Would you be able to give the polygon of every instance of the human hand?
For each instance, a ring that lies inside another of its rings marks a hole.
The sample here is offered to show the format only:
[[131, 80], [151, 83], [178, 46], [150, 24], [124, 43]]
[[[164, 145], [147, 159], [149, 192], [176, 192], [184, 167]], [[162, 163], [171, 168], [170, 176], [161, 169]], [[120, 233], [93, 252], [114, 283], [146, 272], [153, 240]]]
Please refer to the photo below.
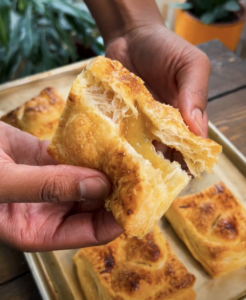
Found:
[[23, 251], [43, 251], [84, 247], [107, 243], [120, 235], [123, 231], [117, 224], [112, 214], [104, 209], [104, 200], [110, 190], [110, 184], [106, 176], [95, 170], [72, 166], [57, 165], [49, 156], [46, 151], [47, 141], [40, 141], [36, 138], [1, 122], [0, 124], [0, 239]]
[[210, 62], [205, 54], [163, 26], [160, 21], [157, 23], [153, 17], [146, 25], [143, 21], [140, 25], [133, 28], [129, 25], [127, 30], [122, 32], [119, 29], [112, 39], [106, 39], [106, 56], [112, 59], [118, 60], [127, 68], [143, 79], [155, 99], [178, 108], [185, 122], [189, 127], [192, 132], [203, 137], [207, 137], [208, 122], [207, 115], [205, 111], [207, 103], [208, 82], [210, 71]]

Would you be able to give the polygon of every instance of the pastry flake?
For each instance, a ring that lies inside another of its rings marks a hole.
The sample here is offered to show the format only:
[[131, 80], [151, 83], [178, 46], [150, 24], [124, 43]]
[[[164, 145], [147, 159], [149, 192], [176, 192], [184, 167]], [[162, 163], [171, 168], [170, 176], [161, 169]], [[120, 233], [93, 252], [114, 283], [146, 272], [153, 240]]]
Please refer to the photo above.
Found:
[[65, 101], [54, 87], [47, 87], [37, 96], [23, 104], [23, 105], [12, 111], [3, 116], [0, 120], [21, 130], [29, 133], [37, 137], [41, 140], [51, 140], [54, 134], [59, 121], [60, 116], [65, 105]]
[[157, 224], [153, 230], [140, 240], [135, 237], [130, 238], [123, 234], [118, 238], [112, 242], [104, 246], [85, 248], [78, 251], [73, 259], [76, 265], [78, 277], [83, 291], [87, 299], [94, 300], [128, 300], [132, 299], [137, 300], [194, 300], [196, 296], [193, 287], [195, 280], [194, 275], [188, 273], [185, 267], [178, 259], [164, 238]]
[[196, 260], [198, 260], [206, 271], [213, 277], [219, 277], [231, 271], [246, 265], [246, 211], [236, 198], [222, 182], [219, 182], [214, 185], [205, 189], [199, 193], [182, 197], [175, 199], [165, 215], [178, 235], [188, 248]]
[[98, 56], [90, 62], [86, 69], [80, 74], [74, 82], [71, 89], [55, 135], [48, 149], [49, 153], [58, 163], [82, 166], [99, 170], [107, 175], [112, 184], [112, 192], [106, 200], [106, 208], [112, 211], [115, 218], [119, 225], [124, 228], [128, 235], [142, 237], [158, 222], [170, 205], [172, 201], [189, 182], [190, 177], [176, 161], [172, 163], [163, 157], [162, 152], [157, 152], [152, 144], [153, 140], [157, 140], [181, 152], [192, 174], [198, 178], [203, 171], [212, 172], [213, 165], [217, 162], [217, 156], [222, 147], [212, 141], [196, 136], [188, 130], [178, 110], [155, 101], [144, 85], [142, 80], [124, 68], [119, 62]]

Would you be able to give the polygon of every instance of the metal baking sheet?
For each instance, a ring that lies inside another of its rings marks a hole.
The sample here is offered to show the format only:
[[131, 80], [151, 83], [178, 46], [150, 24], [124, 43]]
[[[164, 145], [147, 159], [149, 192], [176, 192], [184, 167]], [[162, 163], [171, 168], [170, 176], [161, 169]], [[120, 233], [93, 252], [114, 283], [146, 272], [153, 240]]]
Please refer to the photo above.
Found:
[[[75, 267], [71, 259], [77, 250], [65, 250], [59, 251], [36, 253], [25, 253], [26, 258], [38, 287], [41, 295], [44, 300], [86, 300], [80, 287], [76, 274]], [[207, 275], [198, 262], [196, 262], [182, 242], [178, 238], [167, 221], [164, 216], [160, 222], [164, 235], [179, 258], [187, 268], [189, 272], [193, 273], [197, 279], [194, 288], [197, 294], [197, 300], [246, 300], [246, 266], [220, 278], [213, 279]], [[17, 107], [33, 97], [39, 94], [42, 89], [48, 86], [56, 87], [61, 94], [66, 98], [70, 89], [72, 82], [76, 76], [86, 65], [88, 61], [81, 62], [29, 77], [0, 85], [0, 115], [5, 113]], [[204, 175], [202, 180], [193, 180], [181, 194], [183, 195], [198, 192], [221, 179], [238, 198], [246, 209], [246, 159], [225, 137], [212, 123], [209, 123], [209, 136], [223, 146], [224, 152], [220, 155], [219, 164], [215, 166], [213, 175]]]

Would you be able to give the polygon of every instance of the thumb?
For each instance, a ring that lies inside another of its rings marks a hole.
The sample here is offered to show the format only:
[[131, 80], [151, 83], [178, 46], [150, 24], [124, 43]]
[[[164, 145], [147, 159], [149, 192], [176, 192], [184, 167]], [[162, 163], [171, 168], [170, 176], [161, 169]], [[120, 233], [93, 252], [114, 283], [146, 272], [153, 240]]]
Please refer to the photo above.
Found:
[[179, 89], [179, 93], [178, 106], [181, 114], [184, 120], [187, 125], [192, 132], [203, 137], [207, 137], [207, 116], [205, 111], [207, 103], [208, 88], [208, 84], [210, 71], [210, 64], [209, 60], [205, 54], [199, 50], [195, 48], [195, 52], [189, 55], [189, 60], [184, 60], [184, 64], [180, 69], [177, 76], [177, 80]]
[[10, 162], [6, 162], [1, 164], [0, 184], [1, 188], [0, 195], [0, 203], [46, 202], [84, 201], [85, 200], [98, 200], [102, 202], [107, 196], [110, 189], [110, 184], [105, 175], [95, 170], [80, 167], [60, 165], [56, 166], [36, 166], [20, 165]]

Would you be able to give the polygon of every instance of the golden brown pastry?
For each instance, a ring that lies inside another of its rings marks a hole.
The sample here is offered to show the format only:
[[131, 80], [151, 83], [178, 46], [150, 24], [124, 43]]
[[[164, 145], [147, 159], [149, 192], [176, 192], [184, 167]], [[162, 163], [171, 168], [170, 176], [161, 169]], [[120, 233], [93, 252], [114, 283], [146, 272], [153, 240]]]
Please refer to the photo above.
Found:
[[233, 270], [246, 265], [246, 211], [235, 197], [222, 182], [218, 183], [208, 188], [197, 194], [182, 197], [175, 199], [165, 215], [178, 235], [184, 242], [196, 260], [200, 262], [206, 271], [213, 277], [219, 277]]
[[112, 183], [112, 192], [106, 201], [106, 206], [113, 214], [119, 225], [125, 229], [128, 235], [133, 236], [143, 237], [163, 215], [168, 208], [174, 198], [189, 182], [190, 178], [177, 162], [172, 163], [163, 157], [162, 152], [156, 152], [151, 141], [156, 140], [161, 141], [170, 147], [175, 148], [182, 153], [192, 174], [198, 178], [203, 171], [211, 172], [214, 164], [217, 160], [217, 154], [221, 151], [221, 147], [213, 141], [203, 139], [192, 134], [184, 123], [178, 110], [155, 101], [143, 84], [142, 80], [124, 68], [119, 62], [98, 56], [90, 62], [86, 70], [81, 73], [73, 83], [66, 105], [56, 132], [48, 151], [52, 157], [60, 163], [82, 166], [100, 170], [106, 174]]
[[0, 120], [11, 125], [31, 134], [37, 137], [41, 140], [51, 140], [54, 134], [59, 121], [60, 116], [65, 105], [65, 102], [61, 96], [55, 88], [51, 87], [48, 87], [41, 91], [40, 95], [28, 101], [21, 106], [14, 110], [3, 116]]
[[118, 238], [107, 245], [103, 246], [80, 249], [74, 257], [74, 261], [76, 265], [78, 277], [83, 291], [87, 300], [128, 300], [132, 299], [137, 300], [192, 300], [197, 297], [193, 289], [195, 277], [187, 271], [183, 264], [177, 258], [164, 238], [157, 224], [153, 230], [140, 240], [135, 237], [130, 238], [123, 234]]

